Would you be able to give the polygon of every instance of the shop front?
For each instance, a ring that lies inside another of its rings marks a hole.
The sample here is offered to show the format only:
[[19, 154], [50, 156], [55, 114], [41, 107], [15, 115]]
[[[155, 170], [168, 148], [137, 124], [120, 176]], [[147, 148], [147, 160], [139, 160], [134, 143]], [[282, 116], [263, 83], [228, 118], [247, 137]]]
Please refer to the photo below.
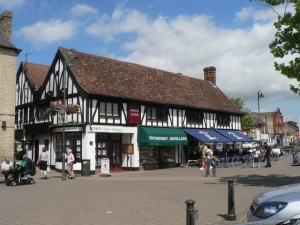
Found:
[[101, 170], [101, 164], [103, 159], [108, 159], [109, 163], [110, 171], [133, 170], [139, 170], [138, 161], [138, 157], [136, 157], [137, 152], [137, 148], [134, 146], [137, 146], [136, 137], [136, 127], [117, 126], [103, 125], [92, 125], [87, 127], [87, 130], [85, 139], [87, 143], [87, 150], [89, 157], [91, 160], [91, 167], [93, 171]]
[[140, 153], [140, 165], [146, 170], [152, 169], [169, 168], [175, 167], [178, 162], [178, 158], [179, 152], [179, 146], [188, 145], [187, 135], [179, 128], [173, 128], [151, 127], [147, 127], [139, 126], [138, 129], [138, 142]]
[[[62, 163], [64, 158], [66, 158], [66, 151], [67, 149], [71, 149], [77, 163], [74, 166], [74, 170], [75, 172], [80, 170], [81, 168], [81, 164], [83, 157], [82, 158], [83, 152], [82, 148], [83, 144], [82, 142], [83, 132], [83, 127], [81, 126], [71, 126], [69, 127], [64, 127], [66, 128], [61, 127], [53, 128], [52, 131], [52, 137], [53, 151], [51, 155], [53, 154], [55, 159], [55, 166], [56, 170], [60, 171], [62, 168]], [[65, 135], [64, 142], [65, 140], [65, 144], [64, 146], [63, 139], [63, 135]]]

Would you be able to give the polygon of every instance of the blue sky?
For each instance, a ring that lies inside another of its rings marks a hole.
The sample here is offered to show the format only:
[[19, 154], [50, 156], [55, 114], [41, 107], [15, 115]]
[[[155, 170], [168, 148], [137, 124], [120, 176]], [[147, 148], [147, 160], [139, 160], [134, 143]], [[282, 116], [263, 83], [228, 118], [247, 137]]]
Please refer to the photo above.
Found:
[[[273, 40], [275, 31], [273, 24], [277, 17], [275, 13], [269, 8], [248, 0], [118, 0], [70, 0], [66, 1], [56, 0], [0, 0], [0, 7], [1, 11], [7, 10], [13, 12], [13, 43], [22, 50], [18, 60], [18, 68], [21, 61], [25, 61], [25, 55], [28, 54], [28, 62], [50, 65], [59, 46], [93, 54], [131, 62], [203, 79], [203, 68], [209, 66], [215, 66], [217, 70], [217, 86], [230, 98], [240, 98], [245, 101], [246, 107], [256, 112], [258, 107], [257, 94], [260, 89], [265, 97], [260, 100], [260, 111], [274, 111], [279, 107], [285, 120], [298, 122], [300, 111], [299, 96], [290, 91], [289, 84], [295, 84], [295, 82], [278, 73], [273, 66], [274, 59], [268, 48], [269, 43]], [[278, 6], [277, 11], [282, 13], [282, 8]]]

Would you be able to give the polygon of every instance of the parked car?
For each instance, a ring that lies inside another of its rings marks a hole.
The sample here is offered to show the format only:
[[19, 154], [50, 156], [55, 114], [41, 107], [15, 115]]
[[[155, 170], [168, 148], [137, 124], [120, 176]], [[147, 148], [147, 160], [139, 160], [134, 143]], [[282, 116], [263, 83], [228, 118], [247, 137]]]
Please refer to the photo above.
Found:
[[272, 221], [262, 221], [248, 222], [240, 224], [236, 224], [239, 225], [300, 225], [300, 220], [291, 220], [283, 221], [283, 222], [280, 220], [274, 220], [276, 221], [270, 220]]
[[296, 152], [293, 156], [293, 165], [300, 165], [300, 152]]
[[[272, 222], [274, 224], [286, 224], [282, 221], [291, 221], [294, 223], [286, 223], [289, 224], [299, 224], [300, 220], [300, 183], [296, 184], [278, 187], [262, 193], [254, 197], [253, 201], [247, 214], [247, 222], [261, 222], [261, 224], [268, 224], [268, 222]], [[275, 223], [275, 221], [279, 223]]]

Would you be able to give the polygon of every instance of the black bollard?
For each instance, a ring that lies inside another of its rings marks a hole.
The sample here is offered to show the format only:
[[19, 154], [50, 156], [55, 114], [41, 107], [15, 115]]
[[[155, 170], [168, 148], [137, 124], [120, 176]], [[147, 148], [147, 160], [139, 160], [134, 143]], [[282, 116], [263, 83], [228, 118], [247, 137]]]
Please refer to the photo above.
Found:
[[231, 179], [229, 180], [228, 181], [228, 209], [227, 220], [231, 221], [235, 221], [236, 219], [235, 208], [234, 191], [234, 181], [235, 180]]
[[187, 205], [186, 212], [186, 225], [193, 225], [194, 223], [194, 221], [192, 219], [192, 215], [193, 215], [195, 211], [194, 207], [195, 201], [191, 199], [189, 199], [185, 201], [186, 205]]

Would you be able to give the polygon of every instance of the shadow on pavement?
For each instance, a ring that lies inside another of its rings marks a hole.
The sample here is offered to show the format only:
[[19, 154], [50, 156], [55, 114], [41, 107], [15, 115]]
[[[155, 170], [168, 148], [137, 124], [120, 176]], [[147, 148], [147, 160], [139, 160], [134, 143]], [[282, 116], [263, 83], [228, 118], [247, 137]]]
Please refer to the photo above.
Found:
[[224, 177], [220, 178], [219, 182], [226, 182], [230, 179], [233, 179], [235, 183], [240, 184], [246, 186], [252, 186], [271, 187], [275, 187], [292, 184], [299, 183], [300, 183], [300, 176], [292, 177], [281, 175], [274, 174], [266, 175], [265, 175], [250, 174], [246, 176], [242, 175], [237, 175], [233, 177]]

